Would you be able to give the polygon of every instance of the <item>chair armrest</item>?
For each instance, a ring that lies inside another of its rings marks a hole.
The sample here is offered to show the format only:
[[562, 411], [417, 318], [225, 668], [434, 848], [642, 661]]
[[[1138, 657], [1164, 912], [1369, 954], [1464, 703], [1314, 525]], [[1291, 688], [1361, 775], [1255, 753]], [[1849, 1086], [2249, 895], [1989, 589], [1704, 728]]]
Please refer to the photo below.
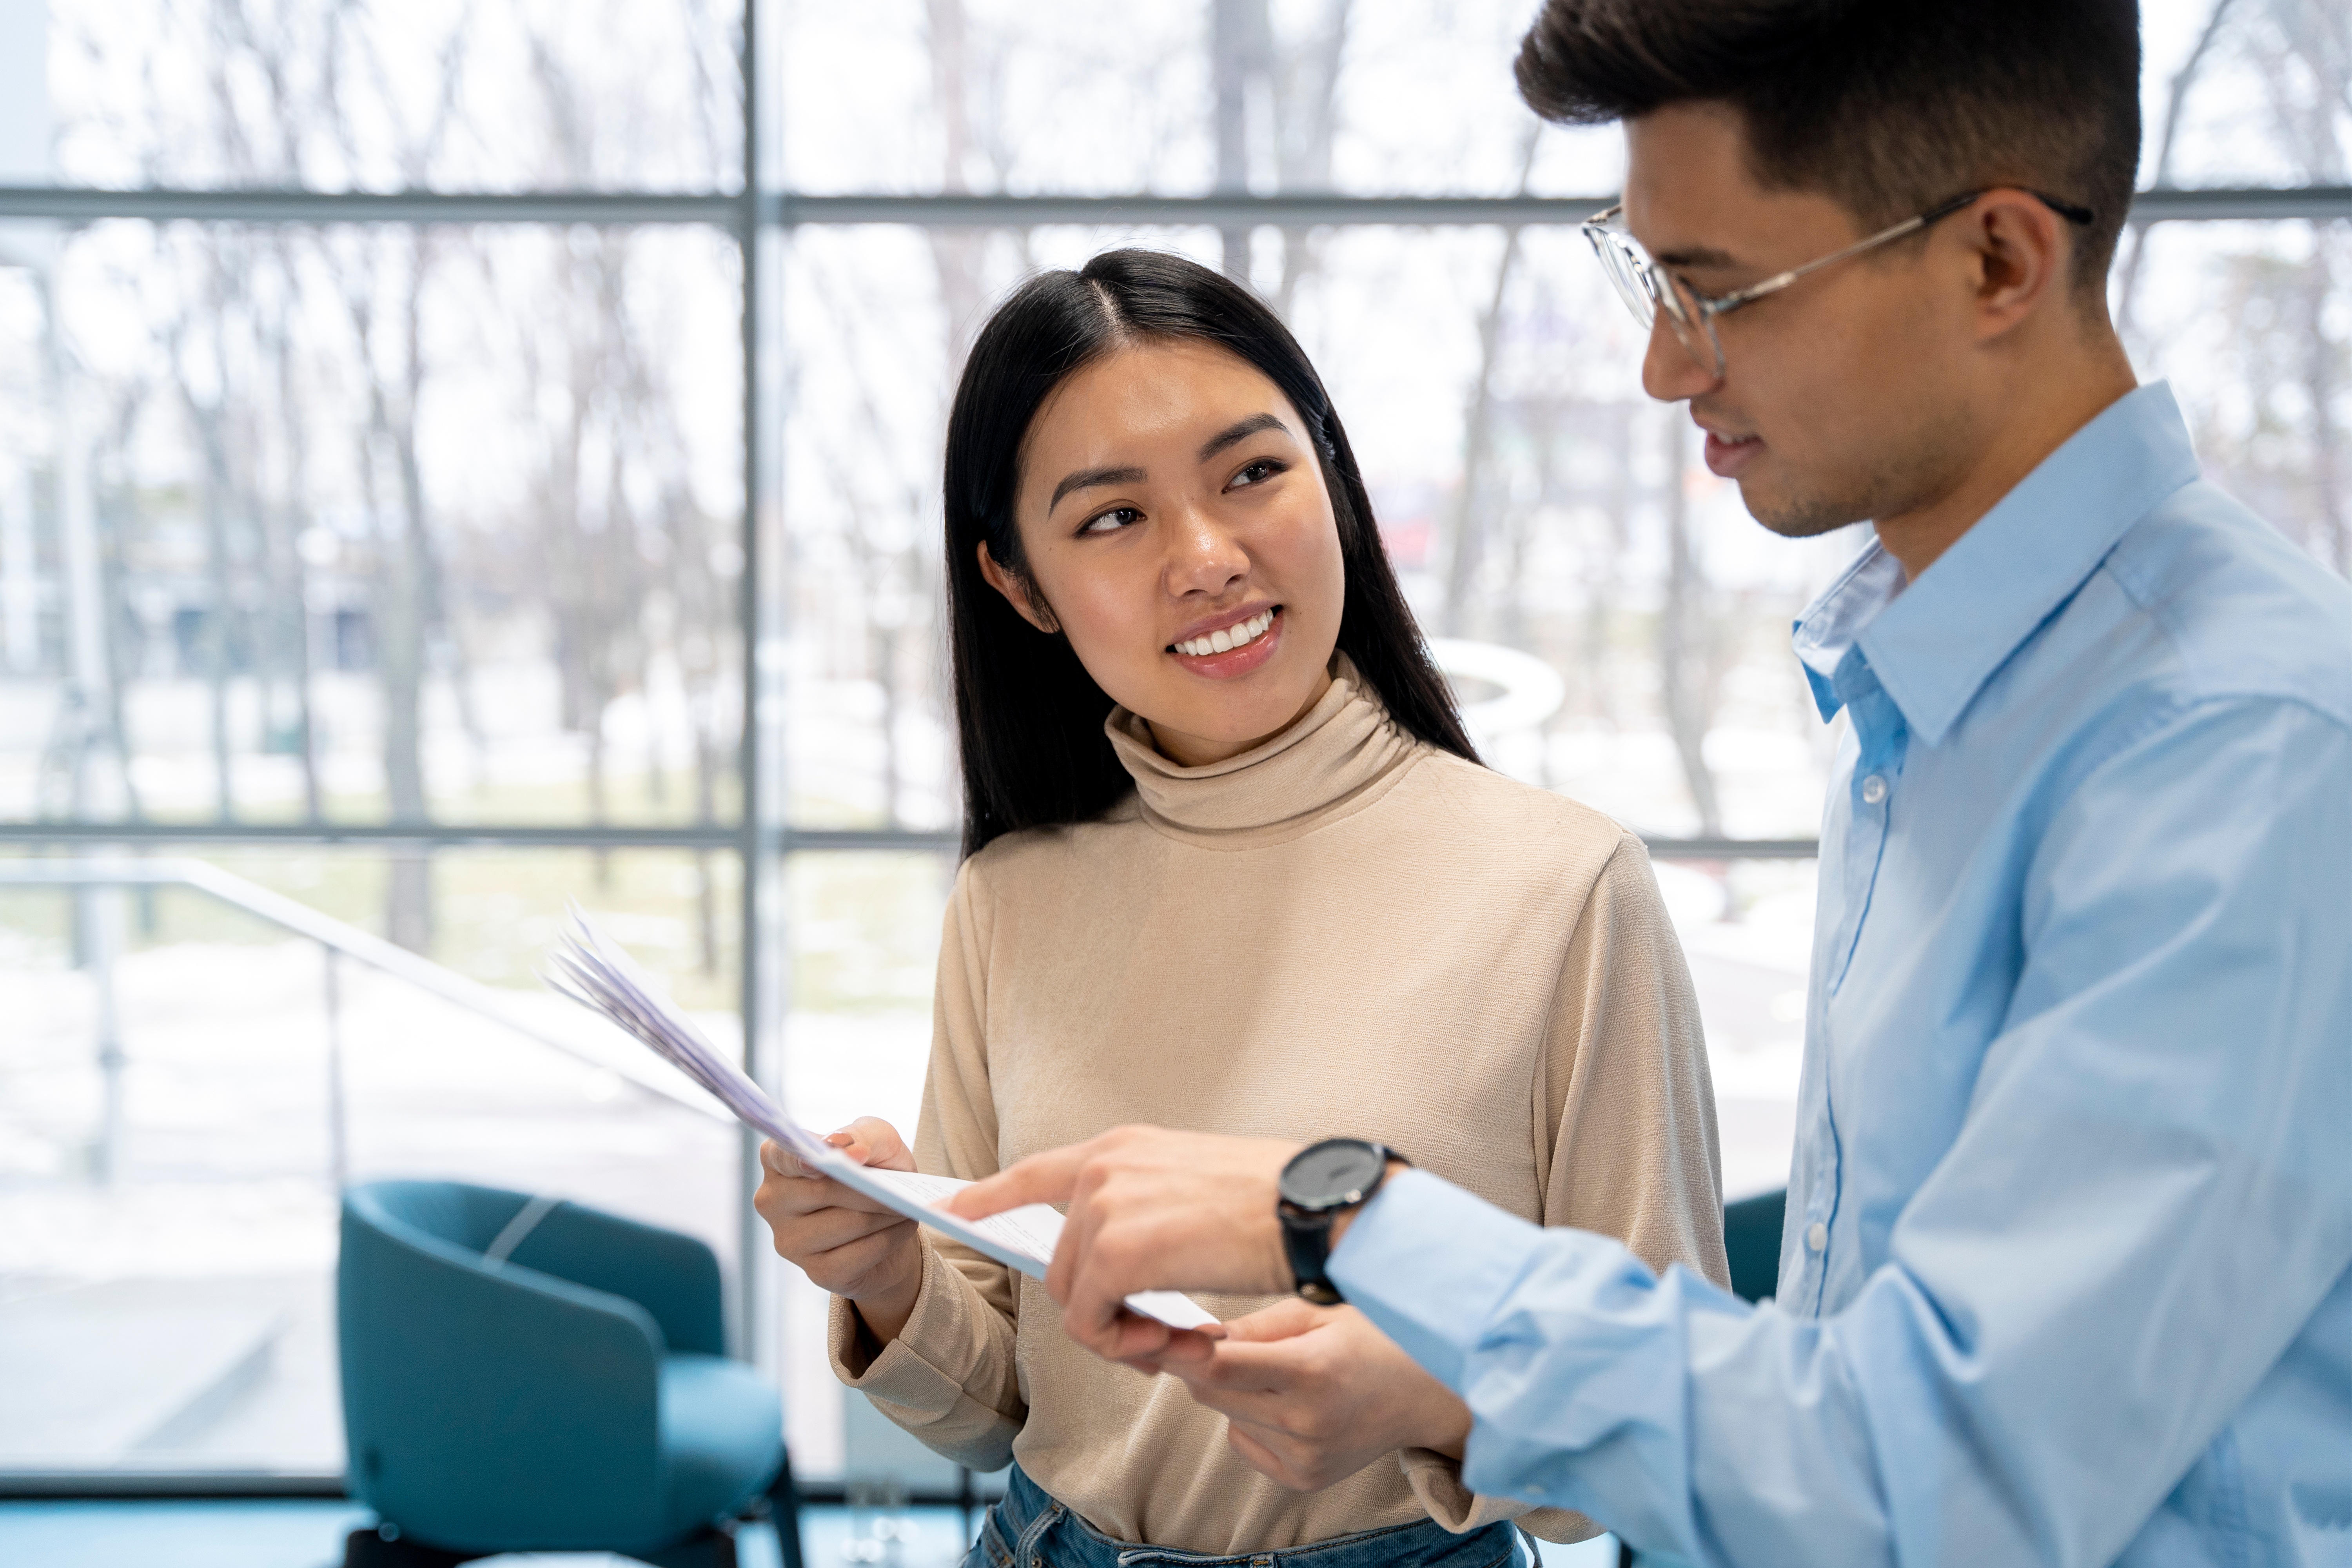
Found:
[[487, 1269], [477, 1256], [404, 1225], [385, 1229], [344, 1211], [337, 1306], [352, 1492], [418, 1537], [451, 1548], [596, 1546], [649, 1541], [660, 1532], [662, 1475], [658, 1418], [661, 1330], [635, 1301], [518, 1268]]
[[1724, 1234], [1731, 1288], [1741, 1299], [1753, 1302], [1772, 1295], [1776, 1288], [1787, 1194], [1783, 1188], [1728, 1204], [1725, 1209]]
[[509, 1261], [576, 1284], [625, 1298], [643, 1308], [658, 1326], [667, 1351], [716, 1355], [727, 1354], [719, 1267], [711, 1247], [693, 1237], [566, 1203], [552, 1209], [516, 1247]]

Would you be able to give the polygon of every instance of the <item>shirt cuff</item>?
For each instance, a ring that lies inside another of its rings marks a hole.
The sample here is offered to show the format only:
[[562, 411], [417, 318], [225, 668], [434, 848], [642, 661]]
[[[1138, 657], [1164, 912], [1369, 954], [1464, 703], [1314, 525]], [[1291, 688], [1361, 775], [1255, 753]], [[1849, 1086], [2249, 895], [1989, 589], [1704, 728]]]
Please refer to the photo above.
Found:
[[904, 1412], [909, 1421], [937, 1420], [951, 1414], [971, 1395], [961, 1374], [978, 1362], [984, 1350], [982, 1336], [950, 1266], [926, 1244], [921, 1247], [923, 1273], [916, 1305], [900, 1332], [868, 1362], [863, 1353], [869, 1343], [854, 1304], [840, 1297], [832, 1298], [828, 1324], [828, 1350], [834, 1371], [841, 1384]]
[[1423, 1171], [1407, 1170], [1391, 1178], [1356, 1215], [1329, 1259], [1328, 1273], [1345, 1297], [1419, 1363], [1457, 1395], [1465, 1393], [1466, 1365], [1500, 1303], [1539, 1252], [1546, 1231]]

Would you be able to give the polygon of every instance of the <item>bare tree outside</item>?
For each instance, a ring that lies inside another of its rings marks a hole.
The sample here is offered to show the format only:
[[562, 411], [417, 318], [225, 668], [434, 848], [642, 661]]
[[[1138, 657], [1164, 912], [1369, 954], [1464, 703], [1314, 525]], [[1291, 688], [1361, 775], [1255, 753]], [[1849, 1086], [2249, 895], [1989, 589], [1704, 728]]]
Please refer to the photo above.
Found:
[[[689, 788], [673, 808], [657, 745], [633, 770], [645, 787], [637, 808], [719, 818], [733, 805], [718, 776], [731, 764], [732, 599], [711, 580], [730, 567], [685, 472], [690, 467], [662, 366], [665, 321], [642, 322], [636, 236], [614, 232], [554, 273], [577, 286], [551, 294], [546, 272], [515, 278], [517, 246], [452, 229], [327, 229], [181, 224], [69, 239], [65, 255], [120, 256], [107, 286], [137, 300], [158, 353], [78, 371], [116, 412], [90, 487], [104, 531], [119, 711], [179, 713], [146, 701], [141, 680], [193, 677], [203, 694], [207, 814], [218, 819], [433, 821], [483, 781], [495, 723], [477, 689], [478, 642], [507, 640], [517, 610], [551, 598], [563, 705], [586, 740], [585, 809], [593, 821], [609, 816], [603, 719], [616, 693], [642, 693], [656, 640], [665, 679], [683, 680], [690, 697]], [[192, 167], [233, 185], [285, 185], [370, 174], [391, 184], [425, 187], [493, 141], [478, 102], [483, 31], [462, 16], [421, 61], [365, 4], [342, 4], [289, 17], [256, 10], [261, 0], [223, 0], [198, 8], [161, 7], [152, 31], [85, 29], [70, 40], [120, 79], [125, 64], [185, 83], [183, 118], [145, 127], [140, 181], [167, 184]], [[591, 429], [566, 489], [542, 477], [520, 516], [550, 531], [485, 622], [451, 552], [479, 510], [452, 501], [436, 400], [518, 370], [526, 421], [545, 412], [543, 373], [567, 377]], [[644, 132], [665, 110], [615, 116], [610, 90], [573, 79], [578, 40], [533, 35], [528, 18], [499, 47], [526, 49], [538, 88], [520, 122], [548, 184], [595, 184], [627, 155], [580, 138]], [[453, 313], [496, 296], [484, 317], [551, 323], [589, 340], [580, 353], [490, 363], [451, 358]], [[688, 144], [714, 169], [734, 152], [722, 36], [719, 51], [692, 50]], [[432, 871], [422, 851], [388, 855], [383, 929], [419, 952], [433, 942]], [[294, 767], [294, 799], [246, 802], [247, 757], [283, 758]], [[186, 435], [185, 478], [151, 484], [128, 454], [156, 451], [173, 425]], [[618, 511], [626, 557], [596, 571], [594, 548], [556, 549], [557, 534], [594, 535]], [[326, 766], [330, 749], [347, 749], [372, 715], [373, 778]], [[364, 674], [366, 705], [321, 722], [322, 689]], [[434, 739], [439, 712], [453, 716], [471, 767]], [[102, 122], [68, 120], [59, 135], [70, 143]], [[127, 233], [145, 235], [143, 260], [121, 249]], [[137, 750], [136, 719], [121, 718], [125, 752]], [[715, 25], [699, 4], [684, 8], [690, 25]], [[467, 809], [515, 810], [488, 795]]]

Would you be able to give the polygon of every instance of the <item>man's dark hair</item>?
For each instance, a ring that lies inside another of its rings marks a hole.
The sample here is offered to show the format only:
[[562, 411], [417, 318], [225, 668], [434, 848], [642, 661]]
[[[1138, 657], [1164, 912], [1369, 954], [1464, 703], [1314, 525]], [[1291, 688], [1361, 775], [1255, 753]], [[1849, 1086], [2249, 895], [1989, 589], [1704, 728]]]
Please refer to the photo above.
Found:
[[2103, 281], [2133, 193], [2140, 142], [2138, 9], [2130, 0], [1548, 0], [1522, 45], [1515, 73], [1523, 96], [1542, 118], [1578, 125], [1633, 118], [1671, 103], [1719, 102], [1736, 110], [1744, 124], [1753, 175], [1767, 187], [1819, 191], [1840, 202], [1868, 228], [1885, 226], [1971, 189], [2016, 185], [2091, 209], [2095, 222], [2077, 232], [2075, 283], [2092, 289]]

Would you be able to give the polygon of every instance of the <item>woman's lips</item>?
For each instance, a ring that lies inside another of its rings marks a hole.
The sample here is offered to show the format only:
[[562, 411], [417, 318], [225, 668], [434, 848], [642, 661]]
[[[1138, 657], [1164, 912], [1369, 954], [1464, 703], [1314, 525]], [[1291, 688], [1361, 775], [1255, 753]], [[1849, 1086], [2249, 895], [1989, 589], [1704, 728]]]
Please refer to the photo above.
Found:
[[1761, 438], [1753, 437], [1730, 440], [1709, 429], [1706, 436], [1704, 457], [1707, 468], [1718, 477], [1736, 479], [1765, 449]]
[[1271, 622], [1267, 628], [1249, 642], [1223, 652], [1196, 655], [1170, 650], [1171, 656], [1186, 670], [1213, 679], [1228, 679], [1246, 675], [1264, 665], [1273, 655], [1287, 624], [1281, 605], [1271, 610]]

